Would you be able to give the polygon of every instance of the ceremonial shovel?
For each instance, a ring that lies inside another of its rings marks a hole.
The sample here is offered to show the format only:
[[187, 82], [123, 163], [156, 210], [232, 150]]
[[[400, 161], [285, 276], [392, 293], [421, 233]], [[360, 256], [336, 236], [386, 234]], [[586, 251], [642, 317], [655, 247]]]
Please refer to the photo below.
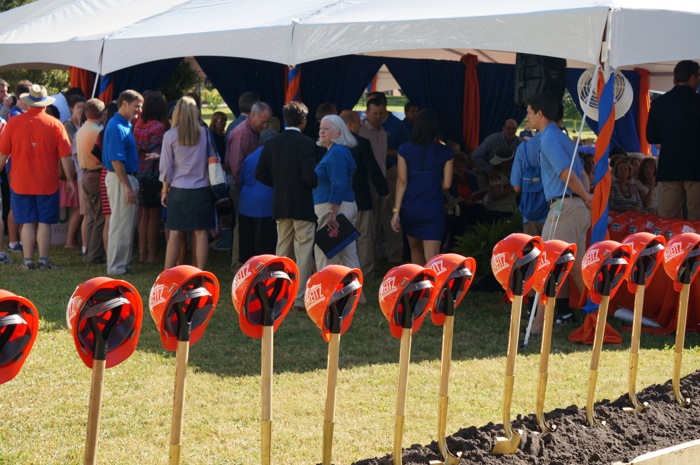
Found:
[[438, 439], [438, 446], [443, 459], [442, 461], [430, 461], [430, 465], [457, 465], [462, 452], [458, 452], [456, 456], [450, 452], [447, 446], [446, 439], [446, 428], [449, 396], [448, 398], [449, 378], [454, 328], [454, 302], [451, 290], [447, 287], [445, 290], [445, 322], [443, 328], [443, 335], [439, 394], [438, 425], [437, 437]]
[[107, 353], [107, 340], [118, 319], [119, 312], [113, 312], [101, 331], [98, 326], [97, 319], [99, 314], [121, 306], [128, 302], [124, 297], [117, 297], [91, 308], [83, 314], [87, 318], [95, 341], [93, 359], [93, 366], [87, 428], [87, 433], [85, 453], [85, 464], [96, 464], [96, 458], [99, 423], [101, 411], [102, 392]]
[[656, 236], [647, 232], [640, 232], [627, 237], [622, 243], [632, 245], [631, 265], [629, 270], [628, 283], [629, 290], [635, 294], [629, 368], [628, 375], [628, 394], [632, 407], [624, 407], [623, 410], [627, 412], [643, 412], [647, 404], [639, 402], [636, 393], [636, 381], [637, 375], [642, 321], [645, 290], [647, 284], [662, 261], [657, 258], [664, 249], [665, 240], [663, 236]]
[[104, 376], [105, 369], [116, 365], [130, 356], [135, 349], [140, 331], [142, 316], [142, 305], [140, 297], [135, 288], [126, 282], [103, 277], [98, 277], [87, 281], [77, 287], [70, 299], [67, 309], [67, 324], [72, 333], [78, 354], [86, 365], [92, 369], [91, 391], [89, 404], [84, 463], [88, 465], [94, 465], [97, 460], [97, 448]]
[[523, 291], [523, 278], [521, 268], [515, 268], [513, 271], [513, 297], [510, 321], [510, 327], [509, 338], [506, 361], [505, 382], [503, 405], [503, 424], [505, 432], [505, 437], [497, 437], [495, 446], [492, 451], [493, 455], [500, 455], [513, 454], [517, 450], [522, 434], [522, 430], [513, 430], [511, 423], [511, 409], [515, 375], [516, 358], [518, 349]]
[[262, 461], [263, 465], [269, 465], [271, 462], [271, 437], [272, 403], [273, 371], [273, 345], [274, 339], [273, 322], [271, 305], [265, 297], [260, 288], [262, 286], [260, 283], [255, 286], [254, 291], [256, 295], [262, 304], [263, 314], [263, 329], [261, 355], [261, 374], [262, 396], [261, 428], [262, 434]]
[[536, 417], [541, 434], [547, 434], [556, 429], [556, 425], [550, 425], [545, 421], [544, 412], [544, 406], [548, 376], [548, 364], [551, 347], [551, 342], [556, 296], [567, 277], [575, 260], [576, 248], [575, 244], [569, 244], [556, 240], [551, 240], [544, 243], [544, 250], [538, 268], [535, 272], [534, 287], [545, 304], [544, 313], [544, 321], [541, 346], [538, 388], [536, 406]]
[[700, 269], [700, 235], [693, 233], [683, 233], [672, 237], [668, 242], [664, 254], [664, 268], [674, 282], [674, 288], [677, 292], [680, 286], [679, 306], [676, 331], [674, 354], [674, 363], [672, 383], [675, 399], [681, 407], [689, 407], [690, 399], [683, 396], [680, 389], [680, 377], [683, 351], [687, 320], [687, 315], [690, 289], [690, 285]]
[[513, 233], [497, 243], [493, 250], [491, 260], [491, 268], [496, 279], [501, 285], [512, 302], [509, 337], [506, 361], [505, 381], [503, 401], [503, 423], [506, 437], [497, 437], [492, 453], [498, 455], [513, 454], [517, 450], [521, 437], [522, 431], [513, 431], [510, 417], [515, 376], [515, 368], [518, 346], [523, 295], [531, 289], [534, 282], [535, 272], [538, 268], [544, 246], [541, 238], [520, 233]]
[[410, 362], [410, 358], [412, 337], [412, 314], [409, 296], [404, 294], [401, 299], [404, 309], [402, 322], [402, 330], [400, 350], [399, 373], [398, 379], [395, 428], [393, 452], [393, 459], [394, 465], [402, 465], [402, 442], [404, 430], [405, 412], [407, 390], [408, 374]]
[[439, 449], [443, 459], [442, 461], [430, 461], [430, 465], [457, 465], [462, 452], [454, 454], [447, 448], [446, 435], [448, 404], [449, 398], [448, 394], [454, 329], [454, 321], [455, 309], [464, 297], [472, 282], [474, 272], [477, 264], [473, 258], [468, 258], [455, 254], [442, 254], [432, 258], [425, 266], [436, 272], [437, 301], [431, 313], [431, 318], [434, 324], [443, 326], [443, 334], [439, 396], [437, 439]]
[[404, 427], [408, 374], [410, 359], [412, 333], [418, 330], [428, 310], [432, 308], [434, 299], [436, 295], [434, 285], [436, 278], [435, 272], [431, 269], [412, 264], [404, 264], [392, 269], [385, 275], [379, 290], [379, 301], [381, 310], [389, 322], [392, 336], [401, 338], [399, 370], [396, 407], [393, 452], [393, 465], [402, 465], [402, 442]]
[[306, 285], [304, 300], [306, 309], [309, 316], [321, 330], [324, 340], [329, 343], [327, 369], [327, 388], [324, 415], [322, 465], [331, 465], [334, 424], [335, 405], [337, 382], [340, 337], [348, 330], [361, 294], [362, 286], [362, 275], [360, 269], [352, 269], [339, 265], [330, 265], [311, 276]]
[[298, 287], [298, 270], [295, 263], [288, 258], [269, 255], [261, 255], [250, 258], [236, 273], [232, 286], [232, 298], [235, 308], [239, 315], [239, 323], [244, 333], [251, 337], [262, 338], [261, 363], [262, 408], [261, 413], [261, 464], [267, 465], [271, 464], [272, 391], [273, 383], [273, 343], [274, 333], [288, 313], [293, 304]]
[[190, 336], [195, 309], [206, 312], [212, 311], [214, 306], [210, 304], [203, 308], [198, 308], [198, 300], [205, 298], [212, 298], [211, 294], [205, 287], [198, 287], [182, 293], [180, 302], [173, 302], [175, 314], [177, 315], [178, 329], [176, 357], [176, 375], [174, 392], [173, 413], [171, 428], [170, 451], [170, 465], [180, 464], [182, 425], [184, 413], [185, 385], [190, 342]]
[[689, 272], [686, 268], [681, 277], [682, 288], [680, 293], [679, 302], [678, 318], [677, 322], [674, 352], [674, 363], [672, 383], [675, 398], [679, 405], [683, 407], [690, 407], [690, 399], [682, 395], [680, 388], [680, 378], [683, 350], [687, 319], [687, 314], [689, 298], [690, 283], [685, 281], [689, 281]]
[[[614, 241], [602, 241], [591, 246], [584, 257], [582, 264], [584, 279], [590, 290], [590, 296], [593, 301], [599, 304], [593, 348], [590, 366], [589, 383], [587, 397], [586, 417], [589, 426], [594, 426], [598, 423], [595, 417], [594, 405], [599, 363], [605, 332], [610, 297], [622, 282], [621, 278], [626, 275], [628, 261], [623, 257], [629, 257], [631, 249], [630, 245], [623, 245]], [[591, 281], [587, 281], [589, 277]]]
[[213, 274], [188, 265], [181, 265], [163, 271], [156, 279], [149, 296], [149, 307], [151, 315], [159, 331], [164, 348], [176, 351], [176, 370], [171, 428], [169, 464], [176, 465], [180, 463], [182, 444], [182, 427], [184, 415], [185, 387], [189, 348], [201, 338], [211, 317], [218, 300], [219, 292], [219, 281]]

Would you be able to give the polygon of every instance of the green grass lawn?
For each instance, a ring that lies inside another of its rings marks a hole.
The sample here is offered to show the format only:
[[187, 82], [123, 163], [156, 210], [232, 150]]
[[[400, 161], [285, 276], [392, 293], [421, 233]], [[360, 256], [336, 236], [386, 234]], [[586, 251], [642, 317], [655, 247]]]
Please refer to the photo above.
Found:
[[[20, 375], [0, 388], [0, 464], [64, 465], [82, 463], [92, 371], [81, 362], [65, 322], [65, 306], [77, 284], [104, 273], [104, 266], [84, 265], [76, 253], [57, 246], [50, 251], [59, 271], [24, 271], [8, 264], [0, 267], [0, 287], [31, 299], [41, 315], [40, 333]], [[231, 272], [227, 253], [212, 252], [210, 267], [221, 282], [221, 297], [206, 334], [190, 351], [184, 419], [182, 463], [223, 464], [260, 463], [260, 340], [249, 339], [240, 331], [230, 297]], [[400, 340], [392, 338], [377, 303], [378, 280], [369, 281], [364, 290], [370, 302], [358, 308], [351, 329], [341, 338], [333, 459], [339, 465], [392, 452]], [[98, 451], [99, 464], [167, 464], [176, 356], [162, 348], [157, 330], [146, 307], [138, 348], [130, 358], [105, 373]], [[327, 347], [315, 325], [305, 314], [291, 311], [275, 335], [272, 460], [280, 464], [312, 464], [320, 461], [326, 378]], [[457, 310], [447, 429], [449, 435], [463, 427], [500, 423], [510, 304], [502, 303], [499, 294], [471, 292]], [[427, 319], [413, 339], [404, 440], [405, 447], [435, 441], [442, 330]], [[591, 348], [566, 341], [574, 326], [557, 327], [554, 333], [546, 411], [571, 405], [585, 406]], [[672, 376], [673, 336], [642, 336], [638, 389], [654, 383], [663, 383]], [[616, 398], [626, 392], [630, 334], [625, 332], [622, 346], [605, 346], [601, 359], [596, 399]], [[512, 415], [534, 413], [540, 341], [535, 339], [518, 357]], [[145, 300], [161, 267], [135, 262], [133, 273], [127, 277]], [[686, 338], [683, 376], [700, 366], [699, 336], [691, 332]]]

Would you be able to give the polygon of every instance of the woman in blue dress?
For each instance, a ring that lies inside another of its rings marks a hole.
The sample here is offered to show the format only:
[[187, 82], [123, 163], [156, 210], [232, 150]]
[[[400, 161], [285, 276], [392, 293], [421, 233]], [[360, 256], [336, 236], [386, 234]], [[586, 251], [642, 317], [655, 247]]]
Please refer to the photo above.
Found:
[[439, 253], [446, 226], [443, 191], [451, 188], [453, 175], [453, 153], [451, 149], [437, 142], [439, 122], [437, 113], [431, 109], [423, 109], [416, 118], [410, 141], [401, 145], [398, 150], [398, 176], [396, 188], [396, 198], [393, 210], [392, 227], [397, 233], [402, 227], [407, 237], [411, 250], [411, 259], [413, 263], [423, 265], [431, 258]]

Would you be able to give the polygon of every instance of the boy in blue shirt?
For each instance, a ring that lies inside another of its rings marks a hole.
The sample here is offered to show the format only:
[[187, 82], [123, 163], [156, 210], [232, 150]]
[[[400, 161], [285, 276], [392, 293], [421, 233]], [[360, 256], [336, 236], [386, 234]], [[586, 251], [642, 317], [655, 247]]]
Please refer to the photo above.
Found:
[[[562, 105], [560, 101], [550, 93], [541, 93], [530, 98], [527, 103], [527, 117], [534, 128], [542, 132], [540, 139], [540, 162], [544, 194], [549, 206], [549, 212], [546, 219], [542, 234], [544, 240], [557, 239], [577, 245], [576, 260], [570, 273], [571, 281], [578, 286], [579, 292], [584, 288], [581, 276], [581, 262], [586, 249], [586, 233], [591, 224], [590, 206], [593, 198], [588, 189], [581, 180], [582, 171], [582, 162], [575, 152], [573, 141], [560, 130], [556, 123]], [[569, 294], [568, 283], [564, 283], [557, 300], [557, 310], [560, 317], [568, 314], [568, 298]], [[533, 334], [541, 333], [544, 319], [543, 307], [539, 305], [536, 317], [532, 329]]]

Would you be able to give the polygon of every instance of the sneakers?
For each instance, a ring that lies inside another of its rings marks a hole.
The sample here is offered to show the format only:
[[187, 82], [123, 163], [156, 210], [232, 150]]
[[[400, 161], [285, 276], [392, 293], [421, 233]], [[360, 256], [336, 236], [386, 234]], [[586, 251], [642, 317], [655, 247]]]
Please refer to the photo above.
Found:
[[575, 323], [575, 317], [573, 311], [569, 310], [568, 312], [557, 312], [555, 323], [558, 324]]
[[58, 266], [54, 265], [47, 259], [46, 261], [40, 260], [37, 265], [36, 268], [40, 270], [56, 270], [60, 269]]
[[4, 251], [0, 251], [0, 264], [12, 264], [13, 262]]
[[36, 265], [33, 262], [29, 261], [25, 261], [20, 264], [20, 269], [29, 270], [34, 270], [36, 269]]
[[568, 298], [564, 298], [560, 299], [556, 299], [555, 320], [556, 324], [560, 324], [575, 323], [576, 319], [574, 312], [574, 310], [569, 307], [569, 302]]
[[10, 252], [17, 253], [21, 253], [23, 252], [23, 248], [21, 243], [17, 242], [18, 243], [11, 243], [8, 245], [8, 249]]

